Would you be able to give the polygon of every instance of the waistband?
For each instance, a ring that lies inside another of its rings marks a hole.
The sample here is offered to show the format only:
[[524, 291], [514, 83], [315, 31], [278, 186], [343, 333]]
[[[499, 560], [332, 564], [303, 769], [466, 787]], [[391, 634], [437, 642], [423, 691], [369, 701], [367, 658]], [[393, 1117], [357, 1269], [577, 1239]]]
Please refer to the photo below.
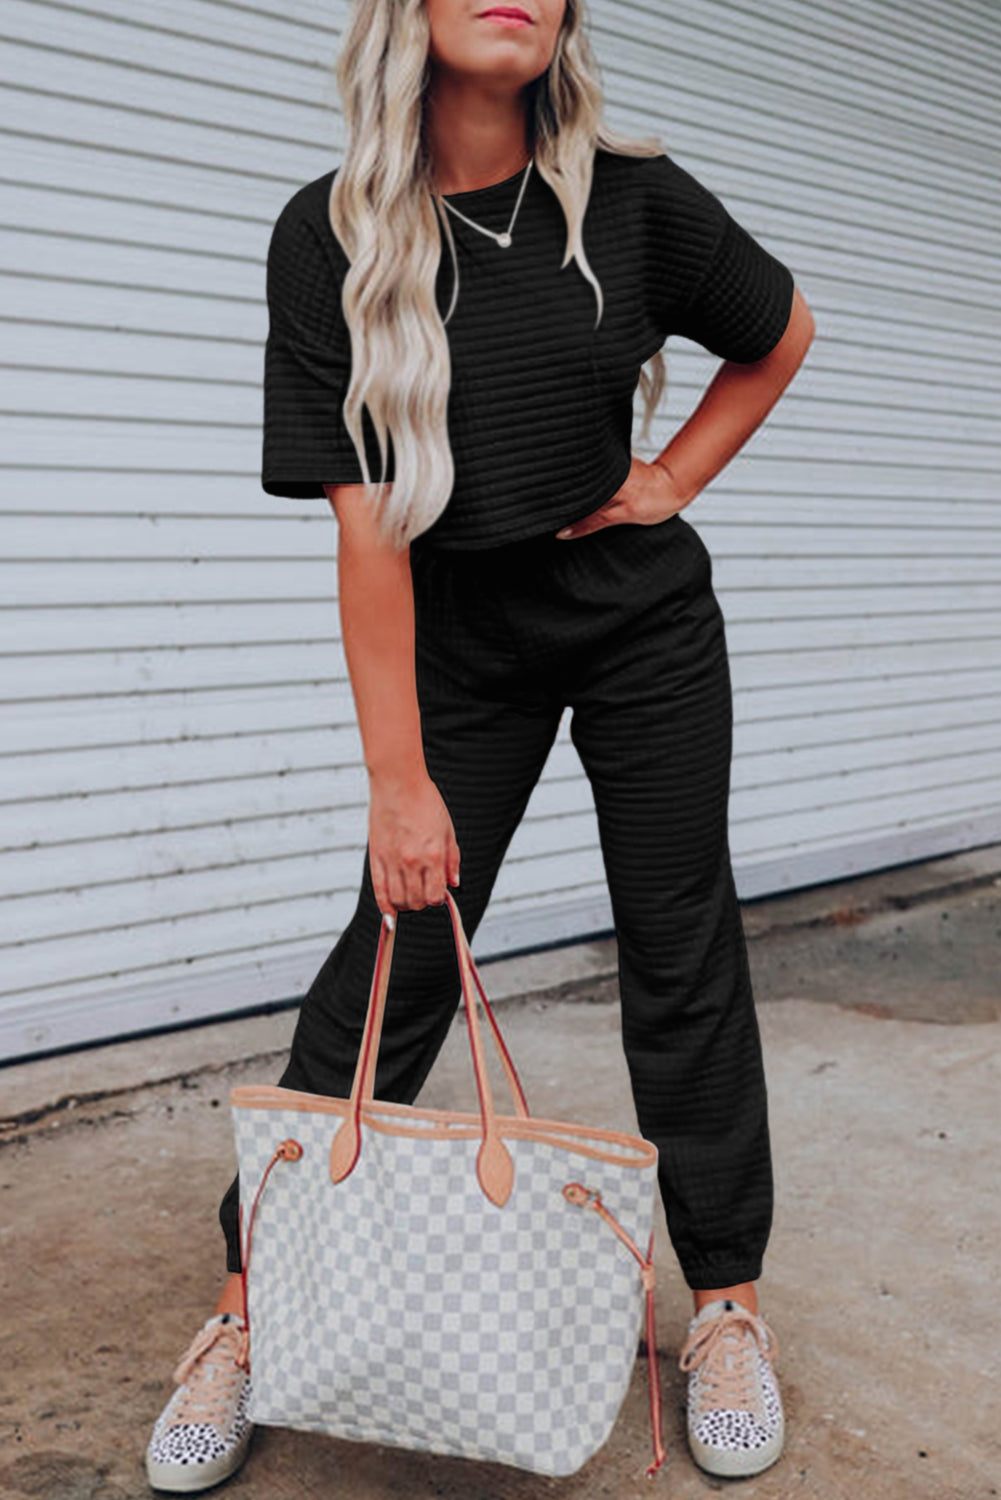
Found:
[[571, 560], [572, 555], [600, 562], [603, 557], [619, 557], [632, 554], [638, 559], [647, 557], [667, 547], [673, 547], [681, 533], [695, 531], [679, 512], [661, 521], [649, 524], [622, 522], [604, 526], [583, 535], [562, 539], [549, 530], [485, 548], [453, 548], [424, 544], [419, 536], [411, 546], [411, 559], [419, 566], [434, 564], [447, 570], [486, 574], [510, 574], [514, 569], [559, 565]]
[[697, 530], [677, 513], [656, 524], [618, 523], [563, 540], [548, 532], [485, 549], [428, 549], [410, 554], [415, 603], [421, 630], [479, 633], [483, 637], [525, 636], [543, 651], [549, 636], [580, 636], [584, 618], [600, 634], [637, 618], [652, 606], [670, 608], [707, 584], [711, 576], [711, 560]]

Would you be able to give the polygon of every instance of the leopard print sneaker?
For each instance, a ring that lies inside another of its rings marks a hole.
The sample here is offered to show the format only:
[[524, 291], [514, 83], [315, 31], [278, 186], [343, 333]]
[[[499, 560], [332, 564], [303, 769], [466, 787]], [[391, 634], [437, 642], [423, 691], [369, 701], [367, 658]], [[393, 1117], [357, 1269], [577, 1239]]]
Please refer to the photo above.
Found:
[[777, 1340], [765, 1321], [732, 1299], [718, 1299], [706, 1304], [690, 1322], [688, 1336], [679, 1357], [679, 1368], [688, 1372], [687, 1429], [689, 1446], [696, 1464], [711, 1474], [730, 1477], [756, 1475], [779, 1459], [784, 1443], [784, 1413], [772, 1363], [778, 1352]]
[[238, 1470], [247, 1454], [253, 1430], [248, 1417], [250, 1378], [240, 1362], [246, 1355], [245, 1322], [239, 1315], [226, 1313], [209, 1318], [182, 1357], [173, 1377], [177, 1386], [155, 1424], [146, 1454], [147, 1477], [153, 1489], [190, 1493], [219, 1483]]

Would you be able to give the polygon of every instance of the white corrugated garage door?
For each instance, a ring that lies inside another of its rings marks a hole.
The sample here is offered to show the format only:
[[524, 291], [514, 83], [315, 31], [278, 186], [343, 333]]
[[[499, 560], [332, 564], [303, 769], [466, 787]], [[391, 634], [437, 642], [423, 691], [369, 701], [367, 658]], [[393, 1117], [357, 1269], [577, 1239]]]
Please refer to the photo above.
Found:
[[[83, 11], [6, 0], [0, 117], [5, 159], [0, 257], [2, 304], [2, 761], [4, 828], [0, 858], [0, 1054], [22, 1055], [301, 995], [353, 909], [365, 851], [367, 785], [338, 630], [333, 519], [324, 503], [272, 501], [258, 488], [265, 254], [274, 216], [293, 188], [328, 169], [340, 151], [331, 72], [344, 6], [290, 0], [284, 7], [111, 0]], [[766, 12], [705, 0], [675, 8], [591, 0], [592, 29], [613, 123], [661, 140], [793, 269], [819, 323], [808, 361], [766, 426], [687, 513], [710, 546], [730, 644], [737, 716], [730, 841], [744, 897], [1001, 837], [998, 464], [997, 157], [1001, 16], [985, 4], [773, 3]], [[591, 798], [565, 722], [473, 944], [478, 956], [612, 927]], [[682, 339], [669, 342], [670, 393], [655, 435], [658, 450], [695, 404], [715, 362]]]

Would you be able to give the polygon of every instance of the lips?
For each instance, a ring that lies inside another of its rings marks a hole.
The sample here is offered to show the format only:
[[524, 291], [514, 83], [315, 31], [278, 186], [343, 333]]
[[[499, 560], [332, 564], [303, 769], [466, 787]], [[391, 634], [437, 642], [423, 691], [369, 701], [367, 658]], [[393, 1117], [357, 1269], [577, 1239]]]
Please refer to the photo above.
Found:
[[490, 16], [494, 16], [531, 23], [534, 19], [522, 7], [514, 5], [501, 5], [491, 7], [481, 13], [481, 19]]

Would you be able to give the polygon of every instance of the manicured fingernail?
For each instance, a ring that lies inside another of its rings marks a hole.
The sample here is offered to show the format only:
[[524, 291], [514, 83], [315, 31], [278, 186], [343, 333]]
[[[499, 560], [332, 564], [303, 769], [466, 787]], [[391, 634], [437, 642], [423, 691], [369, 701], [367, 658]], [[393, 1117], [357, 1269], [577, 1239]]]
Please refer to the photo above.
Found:
[[561, 539], [571, 537], [573, 534], [572, 528], [568, 527], [557, 532], [556, 536]]

